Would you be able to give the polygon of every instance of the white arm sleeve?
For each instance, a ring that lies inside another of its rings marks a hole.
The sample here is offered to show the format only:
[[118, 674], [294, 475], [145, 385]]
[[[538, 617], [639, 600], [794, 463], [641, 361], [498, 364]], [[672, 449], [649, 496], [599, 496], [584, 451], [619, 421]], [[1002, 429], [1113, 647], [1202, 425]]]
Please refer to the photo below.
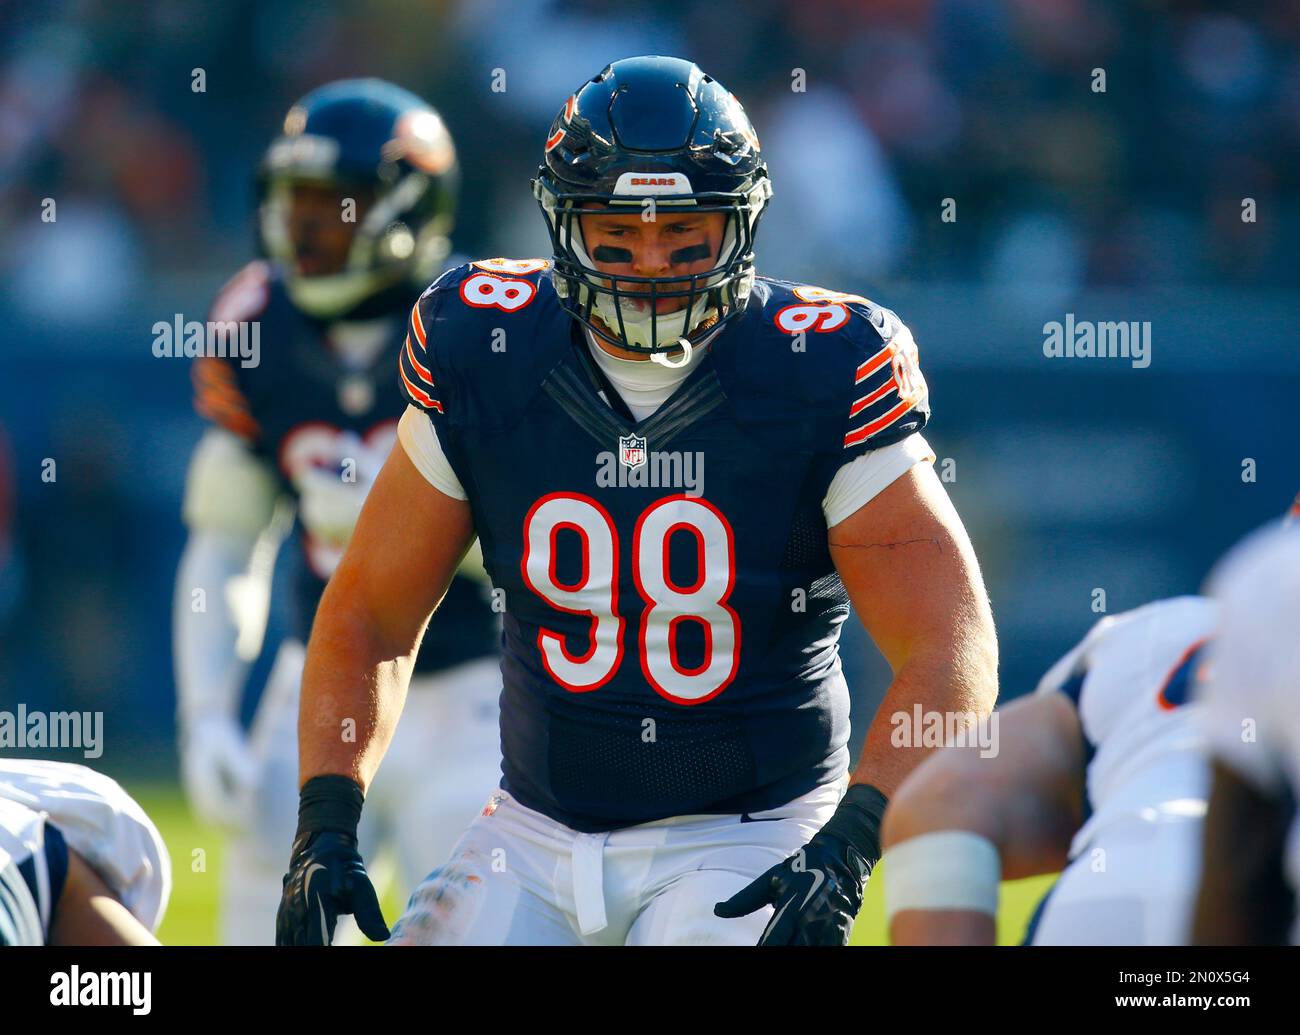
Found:
[[467, 500], [467, 495], [444, 453], [431, 420], [415, 406], [408, 405], [399, 422], [398, 437], [408, 457], [424, 477], [437, 489], [446, 495], [459, 500]]
[[[467, 501], [467, 495], [444, 453], [432, 423], [425, 414], [413, 405], [408, 405], [399, 423], [398, 436], [404, 450], [421, 474], [439, 491], [450, 497]], [[458, 573], [488, 583], [480, 544], [476, 538], [458, 569]]]
[[235, 714], [248, 667], [261, 649], [269, 609], [271, 576], [278, 547], [286, 533], [290, 512], [280, 499], [276, 480], [265, 463], [252, 455], [232, 434], [214, 429], [206, 433], [190, 464], [183, 513], [191, 532], [178, 568], [173, 605], [173, 645], [179, 716], [184, 720], [213, 709], [227, 715]]
[[257, 551], [258, 537], [200, 531], [190, 534], [178, 568], [174, 594], [173, 619], [174, 668], [178, 697], [178, 713], [183, 721], [212, 710], [231, 717], [235, 714], [249, 666], [257, 656], [265, 629], [270, 594], [269, 571], [260, 579], [247, 577]]
[[919, 432], [890, 445], [869, 452], [847, 463], [841, 467], [832, 480], [822, 504], [827, 527], [833, 527], [850, 516], [918, 463], [925, 461], [933, 462], [936, 455]]

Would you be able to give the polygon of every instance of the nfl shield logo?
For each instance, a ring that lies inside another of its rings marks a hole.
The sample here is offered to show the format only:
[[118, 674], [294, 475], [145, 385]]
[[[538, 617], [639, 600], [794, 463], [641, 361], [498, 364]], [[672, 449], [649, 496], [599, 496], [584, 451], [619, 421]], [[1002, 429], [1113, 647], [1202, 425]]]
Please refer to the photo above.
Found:
[[619, 449], [620, 463], [630, 469], [638, 468], [646, 463], [646, 438], [633, 435], [619, 437]]

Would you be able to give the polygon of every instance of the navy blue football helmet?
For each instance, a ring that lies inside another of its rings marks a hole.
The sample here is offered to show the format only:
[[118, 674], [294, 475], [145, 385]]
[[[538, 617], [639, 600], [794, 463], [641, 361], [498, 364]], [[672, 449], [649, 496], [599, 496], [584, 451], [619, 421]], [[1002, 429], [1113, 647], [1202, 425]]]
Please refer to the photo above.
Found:
[[[454, 144], [438, 112], [411, 92], [376, 78], [333, 81], [307, 94], [288, 111], [281, 133], [266, 150], [258, 175], [260, 242], [264, 253], [284, 264], [287, 290], [297, 307], [322, 320], [364, 316], [385, 306], [393, 296], [414, 294], [437, 274], [450, 248], [449, 238], [456, 206], [458, 171]], [[332, 187], [345, 197], [351, 191], [365, 192], [371, 203], [356, 225], [343, 269], [310, 277], [299, 271], [288, 219], [292, 189], [301, 183]]]
[[[759, 219], [772, 192], [756, 134], [738, 100], [691, 61], [645, 55], [613, 62], [570, 97], [552, 124], [533, 189], [547, 224], [554, 250], [553, 282], [564, 307], [595, 333], [623, 349], [651, 354], [671, 352], [684, 339], [692, 345], [744, 309], [754, 280], [754, 240]], [[617, 283], [596, 269], [583, 241], [579, 214], [594, 207], [640, 213], [678, 209], [727, 214], [722, 245], [711, 270], [686, 276], [654, 277], [618, 275]], [[659, 313], [658, 300], [681, 299], [685, 304], [671, 312]], [[643, 285], [636, 295], [618, 285]]]

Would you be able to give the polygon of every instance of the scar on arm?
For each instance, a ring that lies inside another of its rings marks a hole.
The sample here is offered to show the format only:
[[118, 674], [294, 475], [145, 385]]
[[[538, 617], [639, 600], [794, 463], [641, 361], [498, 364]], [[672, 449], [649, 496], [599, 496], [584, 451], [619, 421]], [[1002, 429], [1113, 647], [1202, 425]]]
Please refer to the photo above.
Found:
[[860, 549], [872, 549], [877, 548], [892, 549], [919, 544], [930, 544], [942, 552], [943, 546], [939, 540], [934, 538], [919, 538], [890, 542], [851, 542], [832, 539], [828, 539], [828, 546], [847, 549], [853, 548]]

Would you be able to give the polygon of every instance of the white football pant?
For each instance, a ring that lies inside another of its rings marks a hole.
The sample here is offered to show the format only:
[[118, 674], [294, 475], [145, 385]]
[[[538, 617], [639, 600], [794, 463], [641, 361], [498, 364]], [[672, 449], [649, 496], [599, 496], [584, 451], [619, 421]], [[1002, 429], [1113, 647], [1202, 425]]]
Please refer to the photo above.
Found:
[[713, 908], [802, 847], [828, 821], [847, 785], [847, 775], [840, 781], [822, 786], [780, 808], [748, 815], [684, 816], [597, 834], [580, 833], [524, 806], [498, 789], [455, 847], [448, 861], [418, 885], [393, 933], [389, 945], [755, 945], [774, 911], [770, 905], [740, 920], [716, 918]]
[[[360, 851], [382, 899], [381, 857], [386, 855], [402, 898], [450, 850], [500, 780], [499, 699], [501, 679], [497, 658], [482, 658], [427, 676], [412, 677], [401, 720], [366, 799], [359, 833]], [[227, 841], [222, 875], [219, 938], [224, 945], [274, 944], [276, 915], [297, 822], [298, 794], [297, 720], [305, 647], [297, 641], [286, 641], [278, 652], [250, 730], [250, 747], [262, 766], [255, 813], [248, 826]], [[360, 940], [351, 917], [341, 917], [335, 941]]]
[[1135, 817], [1099, 832], [1062, 873], [1046, 897], [1032, 935], [1033, 945], [1187, 945], [1199, 878], [1203, 822], [1198, 816], [1158, 817], [1155, 809], [1147, 819]]

